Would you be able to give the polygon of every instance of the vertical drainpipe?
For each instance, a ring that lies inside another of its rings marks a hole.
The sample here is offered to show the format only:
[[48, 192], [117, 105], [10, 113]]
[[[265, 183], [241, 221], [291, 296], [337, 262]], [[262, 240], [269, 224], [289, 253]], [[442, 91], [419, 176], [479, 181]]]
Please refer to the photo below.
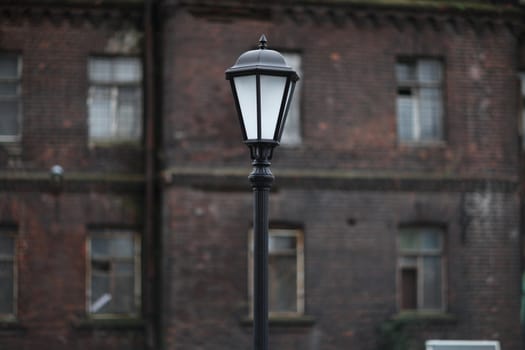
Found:
[[[524, 285], [525, 261], [525, 180], [525, 161], [524, 152], [525, 138], [523, 120], [518, 120], [519, 133], [518, 142], [518, 177], [519, 185], [518, 189], [519, 197], [519, 238], [520, 278], [519, 282], [520, 288], [520, 324], [522, 348], [525, 348], [525, 295]], [[523, 29], [516, 41], [515, 69], [517, 74], [523, 68], [525, 68], [525, 30]], [[518, 113], [519, 119], [521, 118], [522, 110], [525, 106], [522, 106], [522, 101], [521, 82], [519, 77], [516, 82], [517, 100], [516, 106]]]
[[155, 123], [156, 108], [155, 79], [156, 73], [154, 69], [155, 51], [155, 32], [153, 26], [155, 13], [154, 8], [154, 0], [144, 0], [144, 16], [143, 20], [144, 34], [144, 80], [145, 102], [144, 115], [145, 171], [144, 216], [143, 249], [143, 304], [144, 319], [146, 325], [145, 334], [146, 349], [150, 350], [159, 349], [159, 321], [157, 300], [158, 286], [157, 256], [156, 223], [156, 205], [157, 201], [155, 175], [156, 160], [155, 155], [156, 150]]

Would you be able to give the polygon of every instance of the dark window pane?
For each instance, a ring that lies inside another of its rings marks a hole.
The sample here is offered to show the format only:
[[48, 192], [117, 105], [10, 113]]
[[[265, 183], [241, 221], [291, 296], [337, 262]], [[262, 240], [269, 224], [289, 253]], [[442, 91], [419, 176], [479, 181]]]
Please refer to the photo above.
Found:
[[441, 281], [441, 259], [438, 257], [424, 257], [423, 260], [423, 308], [428, 309], [440, 309], [442, 304]]
[[134, 248], [133, 243], [134, 243], [132, 235], [124, 236], [119, 235], [112, 238], [110, 242], [111, 246], [111, 256], [118, 258], [132, 258], [134, 255]]
[[112, 297], [109, 289], [110, 287], [110, 281], [108, 275], [104, 275], [94, 274], [91, 280], [91, 312], [96, 313], [103, 313], [107, 311], [111, 302]]
[[18, 83], [6, 82], [0, 82], [0, 97], [16, 97], [18, 93]]
[[94, 234], [91, 240], [91, 251], [92, 255], [91, 268], [91, 312], [102, 314], [125, 313], [133, 313], [137, 311], [138, 305], [135, 304], [135, 294], [137, 291], [135, 287], [135, 268], [136, 264], [135, 259], [134, 235], [130, 233], [116, 232], [115, 234], [111, 234], [106, 233], [98, 235]]
[[409, 250], [411, 251], [420, 249], [419, 248], [419, 237], [418, 232], [409, 230], [405, 230], [407, 231], [402, 231], [400, 234], [400, 240], [399, 242], [401, 250]]
[[417, 309], [417, 270], [414, 268], [403, 268], [401, 271], [401, 309], [406, 310]]
[[406, 63], [400, 63], [396, 64], [396, 78], [399, 82], [403, 82], [414, 81], [415, 79], [415, 69], [414, 64]]
[[134, 302], [134, 281], [133, 274], [129, 276], [119, 276], [115, 277], [115, 288], [113, 302], [113, 312], [118, 313], [130, 313], [135, 311]]
[[409, 88], [398, 88], [398, 95], [407, 96], [411, 96], [412, 94], [412, 90]]
[[111, 264], [109, 261], [101, 260], [93, 260], [92, 263], [92, 272], [95, 274], [107, 274], [110, 272], [111, 268]]
[[92, 257], [105, 257], [109, 256], [109, 247], [108, 240], [104, 237], [93, 237], [91, 240], [91, 251]]
[[12, 236], [4, 235], [0, 235], [0, 256], [3, 257], [13, 257], [14, 253], [14, 239]]
[[297, 281], [296, 256], [269, 256], [269, 305], [270, 311], [289, 311], [293, 312], [297, 311]]
[[435, 230], [428, 230], [428, 229], [421, 232], [421, 248], [425, 250], [437, 250], [441, 249], [441, 236], [439, 232]]
[[105, 274], [101, 275], [102, 274], [95, 274], [92, 278], [92, 302], [95, 302], [101, 297], [105, 294], [110, 292], [109, 288], [110, 284], [110, 280], [109, 275]]
[[115, 274], [119, 275], [120, 276], [133, 276], [134, 274], [134, 263], [132, 262], [118, 262], [116, 263], [115, 264]]
[[0, 101], [0, 136], [11, 136], [18, 135], [19, 127], [18, 122], [18, 118], [19, 104], [17, 100], [12, 100], [8, 101]]
[[13, 262], [0, 262], [0, 314], [12, 314], [14, 306], [14, 298], [13, 294], [14, 288], [14, 281]]
[[296, 247], [296, 237], [294, 236], [270, 236], [269, 239], [269, 252], [288, 251], [295, 251]]
[[0, 79], [13, 79], [18, 78], [18, 56], [9, 54], [0, 54]]

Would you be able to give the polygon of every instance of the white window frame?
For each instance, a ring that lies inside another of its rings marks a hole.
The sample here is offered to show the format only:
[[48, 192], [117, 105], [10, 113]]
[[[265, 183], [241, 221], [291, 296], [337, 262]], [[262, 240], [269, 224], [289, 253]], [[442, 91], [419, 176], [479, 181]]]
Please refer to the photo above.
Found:
[[[142, 60], [136, 56], [92, 56], [88, 58], [87, 70], [89, 86], [87, 102], [88, 112], [88, 137], [91, 144], [99, 144], [109, 142], [138, 142], [142, 138], [143, 120], [143, 85]], [[119, 82], [114, 80], [110, 81], [101, 81], [93, 80], [90, 75], [90, 65], [92, 60], [106, 60], [110, 61], [119, 59], [126, 58], [136, 59], [141, 64], [141, 75], [136, 81], [124, 82]], [[117, 120], [119, 93], [120, 89], [128, 87], [138, 88], [140, 99], [137, 114], [138, 132], [136, 136], [118, 136], [118, 129]], [[110, 93], [111, 99], [110, 104], [111, 132], [109, 136], [103, 137], [92, 135], [91, 128], [91, 116], [90, 107], [93, 97], [92, 97], [97, 88], [105, 88], [110, 89]]]
[[281, 139], [280, 145], [286, 147], [292, 147], [302, 145], [301, 126], [301, 99], [302, 83], [304, 80], [302, 69], [302, 57], [299, 53], [289, 52], [281, 52], [287, 64], [293, 68], [296, 71], [300, 78], [295, 87], [291, 105], [288, 113], [287, 118]]
[[[295, 251], [296, 261], [296, 296], [297, 306], [295, 311], [285, 311], [287, 312], [269, 310], [269, 317], [299, 317], [304, 315], [305, 309], [305, 290], [304, 277], [305, 273], [304, 256], [304, 234], [302, 230], [296, 229], [275, 229], [269, 229], [269, 236], [294, 237], [296, 238], [296, 247]], [[254, 267], [253, 254], [254, 240], [253, 230], [249, 230], [248, 249], [248, 289], [250, 309], [249, 312], [250, 317], [253, 317], [253, 302], [254, 298], [253, 291], [253, 284], [254, 280], [253, 271]], [[269, 250], [269, 256], [272, 254]]]
[[0, 78], [0, 82], [5, 83], [16, 83], [17, 87], [16, 96], [2, 97], [4, 96], [0, 95], [0, 99], [5, 100], [18, 100], [18, 113], [17, 117], [18, 127], [18, 131], [16, 135], [0, 135], [0, 142], [5, 143], [11, 143], [20, 141], [22, 133], [22, 58], [20, 54], [8, 52], [0, 52], [0, 56], [1, 55], [17, 56], [17, 77], [12, 79], [4, 78], [5, 79]]
[[[398, 297], [397, 295], [398, 309], [401, 312], [445, 312], [447, 303], [446, 294], [446, 278], [447, 274], [446, 269], [445, 242], [445, 234], [443, 229], [435, 226], [410, 226], [400, 228], [397, 238], [397, 249], [398, 253], [397, 260], [397, 283]], [[428, 256], [440, 256], [441, 284], [441, 303], [440, 308], [435, 309], [423, 307], [424, 293], [424, 275], [423, 258]], [[406, 309], [402, 308], [402, 300], [403, 296], [402, 291], [402, 272], [403, 268], [415, 266], [401, 262], [403, 257], [409, 257], [416, 258], [417, 284], [416, 299], [417, 297], [417, 309]], [[438, 232], [439, 240], [440, 245], [438, 249], [430, 249], [422, 250], [418, 249], [412, 250], [407, 249], [403, 250], [401, 246], [401, 236], [402, 232], [407, 230], [412, 231], [422, 231], [429, 229]]]
[[[416, 75], [415, 80], [399, 81], [396, 76], [397, 85], [396, 106], [399, 102], [400, 96], [400, 90], [408, 89], [411, 92], [412, 112], [411, 116], [412, 130], [411, 138], [407, 139], [401, 137], [399, 130], [399, 116], [396, 108], [398, 142], [402, 144], [429, 144], [442, 143], [444, 139], [444, 117], [445, 113], [444, 96], [444, 65], [441, 59], [433, 58], [421, 58], [405, 59], [400, 59], [396, 62], [396, 66], [402, 64], [410, 66], [417, 71], [417, 67], [420, 61], [428, 60], [440, 63], [441, 67], [441, 80], [434, 82], [420, 82]], [[421, 101], [420, 92], [421, 88], [433, 88], [441, 90], [441, 114], [438, 121], [439, 127], [438, 135], [434, 138], [423, 138], [422, 135], [420, 101]]]
[[[86, 242], [86, 272], [86, 312], [89, 317], [94, 319], [115, 318], [137, 318], [141, 316], [142, 294], [141, 253], [141, 237], [137, 232], [130, 230], [124, 230], [109, 229], [105, 230], [90, 230]], [[133, 295], [136, 312], [116, 313], [101, 313], [93, 312], [91, 303], [92, 287], [92, 256], [91, 249], [93, 236], [117, 237], [118, 235], [128, 237], [131, 235], [134, 245], [134, 255], [133, 259], [134, 265], [134, 288]]]
[[11, 261], [13, 266], [13, 275], [12, 288], [13, 298], [12, 313], [0, 313], [0, 320], [12, 320], [16, 319], [17, 314], [18, 296], [18, 264], [17, 260], [18, 254], [17, 234], [15, 228], [10, 228], [0, 227], [0, 235], [4, 235], [13, 238], [13, 253], [11, 257], [1, 256], [0, 254], [0, 261]]

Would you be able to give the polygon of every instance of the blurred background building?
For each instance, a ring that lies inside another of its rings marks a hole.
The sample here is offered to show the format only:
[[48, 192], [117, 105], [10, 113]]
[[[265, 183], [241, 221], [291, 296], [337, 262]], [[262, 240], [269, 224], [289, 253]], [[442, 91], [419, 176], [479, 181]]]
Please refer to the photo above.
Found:
[[223, 74], [243, 51], [255, 48], [260, 34], [267, 34], [269, 47], [280, 51], [302, 77], [283, 139], [273, 161], [276, 180], [270, 202], [270, 348], [290, 350], [389, 349], [423, 349], [427, 339], [490, 339], [500, 341], [503, 350], [522, 350], [520, 311], [524, 229], [523, 166], [525, 103], [525, 12], [521, 1], [427, 0], [226, 1], [128, 0], [1, 0], [0, 15], [0, 349], [174, 349], [251, 349], [251, 192], [247, 177], [250, 171], [248, 149], [242, 144], [231, 93]]

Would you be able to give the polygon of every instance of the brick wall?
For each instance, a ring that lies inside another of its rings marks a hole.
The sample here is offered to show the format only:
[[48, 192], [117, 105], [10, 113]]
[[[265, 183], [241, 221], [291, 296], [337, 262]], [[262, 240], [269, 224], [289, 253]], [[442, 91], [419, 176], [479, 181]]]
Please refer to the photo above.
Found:
[[[104, 147], [89, 145], [87, 125], [87, 96], [88, 90], [87, 63], [90, 55], [140, 54], [135, 47], [127, 48], [117, 44], [122, 33], [137, 30], [129, 25], [121, 27], [111, 27], [103, 23], [95, 26], [83, 19], [79, 19], [80, 23], [71, 24], [64, 18], [59, 18], [56, 23], [43, 19], [40, 23], [22, 18], [20, 23], [4, 24], [1, 28], [0, 47], [2, 51], [20, 53], [22, 60], [22, 138], [21, 142], [22, 158], [16, 167], [28, 170], [48, 170], [53, 164], [60, 164], [68, 171], [95, 171], [140, 172], [142, 164], [142, 153], [140, 145], [112, 145]], [[0, 146], [0, 160], [4, 160], [0, 165], [4, 169], [8, 168], [8, 157], [4, 148]]]
[[[518, 157], [516, 126], [516, 94], [498, 92], [515, 90], [516, 78], [515, 56], [517, 39], [503, 26], [477, 32], [460, 17], [455, 27], [438, 21], [437, 28], [423, 18], [415, 25], [401, 20], [401, 30], [383, 17], [371, 22], [364, 19], [358, 24], [350, 21], [340, 26], [327, 22], [319, 24], [305, 16], [301, 22], [295, 22], [286, 16], [267, 21], [240, 19], [229, 21], [210, 20], [180, 11], [167, 21], [163, 38], [164, 56], [164, 146], [167, 165], [245, 164], [246, 152], [239, 143], [240, 135], [229, 86], [224, 80], [224, 70], [232, 65], [242, 52], [254, 48], [261, 33], [267, 34], [270, 48], [301, 52], [304, 76], [301, 115], [303, 144], [296, 148], [281, 147], [276, 154], [275, 162], [285, 167], [301, 168], [306, 164], [315, 168], [329, 168], [427, 172], [468, 176], [515, 176]], [[396, 84], [394, 68], [397, 56], [428, 56], [442, 58], [445, 68], [444, 88], [445, 106], [445, 144], [440, 147], [421, 147], [399, 146], [396, 133]]]
[[143, 329], [89, 323], [86, 308], [86, 271], [88, 262], [86, 258], [86, 246], [89, 225], [116, 225], [140, 228], [141, 220], [141, 212], [136, 203], [140, 203], [140, 196], [122, 193], [69, 193], [55, 194], [48, 192], [26, 192], [8, 193], [4, 192], [0, 199], [0, 224], [9, 223], [16, 225], [17, 269], [17, 303], [16, 322], [0, 322], [0, 348], [5, 349], [30, 349], [46, 345], [55, 349], [90, 349], [95, 347], [102, 349], [127, 349], [144, 347]]
[[[517, 42], [515, 19], [509, 14], [405, 11], [393, 9], [302, 7], [226, 6], [219, 11], [212, 5], [184, 6], [170, 1], [158, 14], [161, 61], [162, 145], [157, 151], [162, 163], [162, 265], [162, 313], [162, 339], [166, 349], [234, 349], [251, 347], [251, 327], [244, 320], [248, 313], [247, 233], [251, 222], [251, 195], [246, 177], [250, 171], [247, 149], [241, 144], [239, 128], [224, 70], [234, 64], [239, 54], [254, 47], [261, 32], [268, 36], [270, 48], [300, 52], [304, 71], [301, 116], [303, 143], [297, 147], [279, 147], [273, 162], [277, 181], [271, 196], [271, 221], [302, 226], [305, 237], [306, 314], [314, 323], [271, 326], [271, 346], [294, 349], [376, 349], [382, 342], [381, 326], [397, 317], [396, 238], [399, 224], [427, 222], [446, 227], [447, 318], [407, 322], [404, 331], [417, 348], [428, 338], [489, 338], [501, 340], [504, 350], [519, 350], [521, 343], [518, 318], [520, 269], [519, 240], [518, 154], [516, 123], [517, 94], [506, 92], [515, 90]], [[47, 345], [55, 349], [137, 349], [146, 347], [145, 324], [99, 324], [86, 321], [85, 246], [89, 225], [121, 225], [140, 228], [143, 220], [143, 148], [129, 145], [89, 146], [87, 131], [87, 58], [93, 54], [140, 54], [140, 28], [132, 18], [113, 10], [82, 13], [49, 7], [43, 12], [25, 10], [7, 17], [16, 6], [7, 6], [0, 29], [0, 49], [22, 54], [23, 137], [21, 158], [14, 161], [5, 147], [0, 147], [0, 223], [17, 224], [18, 272], [18, 322], [0, 322], [0, 349], [30, 349]], [[399, 146], [396, 134], [394, 65], [398, 56], [436, 56], [445, 62], [445, 142], [436, 148]], [[64, 186], [60, 193], [47, 183], [48, 169], [58, 163], [67, 171]], [[136, 45], [127, 46], [126, 33], [136, 34]], [[480, 28], [478, 18], [489, 22]]]
[[[516, 36], [507, 27], [497, 24], [488, 29], [477, 30], [461, 13], [445, 18], [436, 13], [414, 13], [370, 11], [348, 8], [317, 16], [323, 10], [313, 6], [309, 12], [296, 7], [281, 12], [278, 7], [231, 11], [226, 17], [221, 11], [189, 6], [170, 13], [163, 30], [163, 134], [165, 167], [163, 238], [163, 333], [166, 349], [227, 349], [251, 347], [251, 327], [242, 321], [248, 315], [247, 262], [247, 238], [252, 212], [250, 189], [244, 175], [250, 173], [248, 151], [243, 145], [229, 87], [223, 75], [242, 52], [254, 48], [261, 32], [267, 34], [270, 48], [301, 52], [303, 79], [301, 118], [303, 144], [294, 148], [278, 147], [273, 163], [277, 183], [270, 197], [270, 220], [295, 224], [304, 227], [306, 315], [314, 318], [314, 325], [270, 326], [270, 347], [294, 349], [376, 349], [385, 346], [381, 328], [393, 321], [402, 324], [403, 332], [414, 349], [422, 349], [425, 338], [500, 339], [503, 349], [522, 349], [518, 311], [520, 280], [518, 169], [517, 101], [514, 93], [516, 78]], [[446, 318], [398, 320], [396, 273], [396, 237], [400, 223], [434, 223], [446, 227]], [[436, 147], [415, 147], [399, 145], [396, 133], [396, 85], [394, 67], [397, 56], [438, 57], [445, 65], [445, 143]]]
[[[354, 192], [315, 188], [308, 189], [279, 189], [270, 195], [270, 221], [302, 224], [305, 240], [305, 314], [315, 319], [314, 325], [270, 326], [271, 347], [295, 349], [338, 349], [345, 348], [376, 349], [381, 340], [380, 328], [398, 313], [396, 294], [397, 235], [400, 224], [424, 222], [445, 225], [446, 310], [449, 318], [407, 320], [404, 332], [420, 349], [424, 339], [499, 339], [505, 349], [520, 349], [519, 302], [518, 198], [515, 194], [484, 191], [467, 193], [395, 192], [366, 191]], [[164, 240], [165, 263], [164, 276], [164, 333], [167, 349], [190, 349], [196, 347], [207, 349], [247, 348], [251, 340], [251, 328], [242, 321], [248, 316], [247, 281], [247, 250], [252, 211], [250, 190], [232, 193], [181, 188], [167, 190], [164, 208], [166, 218]], [[462, 205], [469, 209], [470, 223], [465, 227], [460, 214]]]
[[[86, 247], [90, 225], [132, 228], [140, 232], [143, 223], [142, 198], [143, 151], [140, 145], [121, 144], [94, 146], [89, 144], [87, 125], [87, 64], [89, 55], [141, 54], [140, 39], [142, 34], [130, 18], [122, 19], [120, 12], [105, 9], [107, 17], [101, 16], [101, 8], [69, 12], [67, 8], [30, 6], [24, 9], [13, 6], [2, 7], [0, 31], [0, 50], [18, 53], [22, 59], [22, 136], [20, 144], [21, 156], [10, 154], [9, 148], [0, 143], [0, 225], [15, 225], [17, 254], [17, 285], [16, 320], [0, 320], [0, 348], [21, 350], [47, 347], [54, 349], [145, 349], [145, 325], [144, 321], [103, 323], [90, 321], [86, 309], [87, 270], [89, 263], [86, 259]], [[50, 184], [48, 172], [54, 163], [64, 167], [64, 182], [60, 190]], [[127, 34], [137, 37], [131, 46], [124, 38]]]

